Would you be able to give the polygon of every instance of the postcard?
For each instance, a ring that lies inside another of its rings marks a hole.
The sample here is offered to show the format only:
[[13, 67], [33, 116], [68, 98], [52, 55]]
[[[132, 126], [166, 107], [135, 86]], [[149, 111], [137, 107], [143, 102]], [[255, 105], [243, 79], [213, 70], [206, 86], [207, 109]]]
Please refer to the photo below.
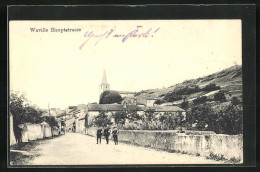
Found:
[[9, 20], [9, 53], [10, 95], [9, 106], [10, 166], [61, 165], [138, 165], [153, 164], [167, 165], [190, 164], [243, 164], [243, 113], [242, 70], [242, 36], [241, 19], [200, 19], [198, 20]]

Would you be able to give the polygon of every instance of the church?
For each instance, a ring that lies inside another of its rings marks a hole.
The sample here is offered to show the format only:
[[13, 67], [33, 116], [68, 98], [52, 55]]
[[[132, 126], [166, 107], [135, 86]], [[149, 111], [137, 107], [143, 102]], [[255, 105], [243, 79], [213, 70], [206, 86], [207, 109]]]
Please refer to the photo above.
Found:
[[[128, 111], [135, 111], [140, 115], [145, 115], [143, 114], [147, 111], [152, 110], [154, 111], [154, 115], [159, 116], [165, 114], [163, 113], [178, 114], [182, 114], [184, 118], [182, 119], [186, 120], [186, 111], [183, 109], [177, 106], [155, 106], [154, 101], [158, 100], [155, 98], [153, 99], [139, 98], [135, 96], [135, 92], [123, 91], [117, 91], [121, 96], [124, 100], [119, 104], [92, 104], [90, 102], [87, 106], [87, 111], [89, 119], [88, 120], [90, 123], [99, 113], [99, 112], [103, 111], [109, 116], [116, 113], [116, 112], [123, 111], [127, 112]], [[105, 70], [104, 70], [101, 84], [99, 86], [99, 96], [105, 91], [111, 90], [110, 89], [110, 84], [108, 83]]]
[[[108, 84], [105, 70], [104, 69], [102, 81], [100, 85], [99, 92], [99, 96], [105, 91], [111, 90], [110, 89], [110, 84]], [[117, 91], [123, 99], [127, 97], [131, 97], [134, 98], [135, 96], [135, 92], [125, 91]]]

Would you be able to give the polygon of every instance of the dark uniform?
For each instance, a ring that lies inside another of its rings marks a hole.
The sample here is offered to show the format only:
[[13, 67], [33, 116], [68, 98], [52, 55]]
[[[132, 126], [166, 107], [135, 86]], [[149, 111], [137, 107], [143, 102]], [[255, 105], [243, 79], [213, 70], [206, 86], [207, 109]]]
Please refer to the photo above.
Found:
[[118, 130], [116, 129], [114, 129], [113, 132], [112, 132], [115, 144], [116, 145], [118, 145]]
[[107, 145], [109, 142], [109, 140], [110, 130], [111, 129], [107, 128], [105, 129], [104, 130], [104, 135], [106, 139]]
[[102, 133], [102, 129], [97, 129], [97, 145], [98, 143], [98, 138], [100, 141], [100, 145], [101, 143], [101, 139]]

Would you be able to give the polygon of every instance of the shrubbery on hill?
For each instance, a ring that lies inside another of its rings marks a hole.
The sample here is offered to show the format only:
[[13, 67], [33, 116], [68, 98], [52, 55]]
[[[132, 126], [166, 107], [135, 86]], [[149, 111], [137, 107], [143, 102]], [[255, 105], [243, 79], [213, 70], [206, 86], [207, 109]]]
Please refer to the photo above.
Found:
[[[196, 105], [192, 106], [187, 112], [187, 122], [191, 128], [190, 129], [204, 130], [208, 130], [216, 132], [218, 134], [231, 134], [229, 135], [242, 134], [243, 132], [243, 113], [242, 106], [230, 103], [229, 105], [220, 109], [213, 109], [210, 105], [206, 104]], [[193, 127], [192, 124], [197, 124]]]
[[165, 100], [159, 100], [161, 99], [157, 100], [153, 103], [155, 104], [159, 104], [158, 105], [162, 104], [166, 102]]
[[[195, 85], [183, 87], [174, 89], [173, 91], [164, 95], [164, 100], [168, 102], [170, 102], [177, 101], [182, 99], [182, 96], [186, 95], [190, 95], [199, 92], [204, 91], [208, 92], [217, 90], [221, 89], [221, 87], [216, 85], [217, 84], [209, 84], [202, 88], [198, 87], [200, 86]], [[202, 100], [206, 99], [204, 98], [200, 99]], [[201, 98], [198, 98], [199, 102], [200, 101], [199, 99]]]
[[216, 101], [225, 102], [226, 100], [226, 98], [224, 92], [220, 91], [214, 95], [214, 100]]
[[170, 92], [172, 93], [167, 93], [164, 98], [165, 101], [170, 102], [177, 101], [182, 99], [182, 96], [180, 95], [176, 95], [175, 92]]
[[201, 91], [213, 91], [221, 89], [221, 87], [220, 86], [216, 86], [216, 84], [211, 84], [211, 83], [205, 86], [206, 87], [201, 88]]
[[206, 96], [201, 96], [203, 97], [199, 97], [193, 100], [193, 103], [196, 105], [204, 103], [208, 100]]
[[185, 109], [186, 111], [188, 109], [189, 105], [188, 101], [185, 101], [181, 103], [181, 108]]

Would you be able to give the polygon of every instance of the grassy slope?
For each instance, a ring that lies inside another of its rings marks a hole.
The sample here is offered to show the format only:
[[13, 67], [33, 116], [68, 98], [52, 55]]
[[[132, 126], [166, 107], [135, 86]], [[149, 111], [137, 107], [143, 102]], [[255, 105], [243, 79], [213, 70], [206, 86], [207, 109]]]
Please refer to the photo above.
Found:
[[[242, 66], [237, 65], [239, 66], [233, 66], [216, 73], [206, 76], [195, 79], [189, 80], [183, 82], [167, 88], [163, 89], [157, 89], [145, 90], [141, 92], [137, 93], [139, 97], [154, 98], [158, 98], [163, 99], [165, 94], [172, 92], [175, 89], [179, 87], [183, 87], [193, 85], [198, 85], [199, 87], [203, 87], [211, 83], [213, 83], [221, 87], [221, 91], [222, 90], [228, 91], [226, 93], [227, 100], [233, 97], [234, 96], [241, 98], [242, 94]], [[192, 100], [200, 96], [202, 96], [206, 94], [210, 94], [211, 93], [201, 91], [203, 92], [198, 92], [194, 94], [186, 95], [188, 96], [188, 100]], [[177, 101], [179, 102], [175, 102], [173, 103], [178, 104], [181, 102]]]

